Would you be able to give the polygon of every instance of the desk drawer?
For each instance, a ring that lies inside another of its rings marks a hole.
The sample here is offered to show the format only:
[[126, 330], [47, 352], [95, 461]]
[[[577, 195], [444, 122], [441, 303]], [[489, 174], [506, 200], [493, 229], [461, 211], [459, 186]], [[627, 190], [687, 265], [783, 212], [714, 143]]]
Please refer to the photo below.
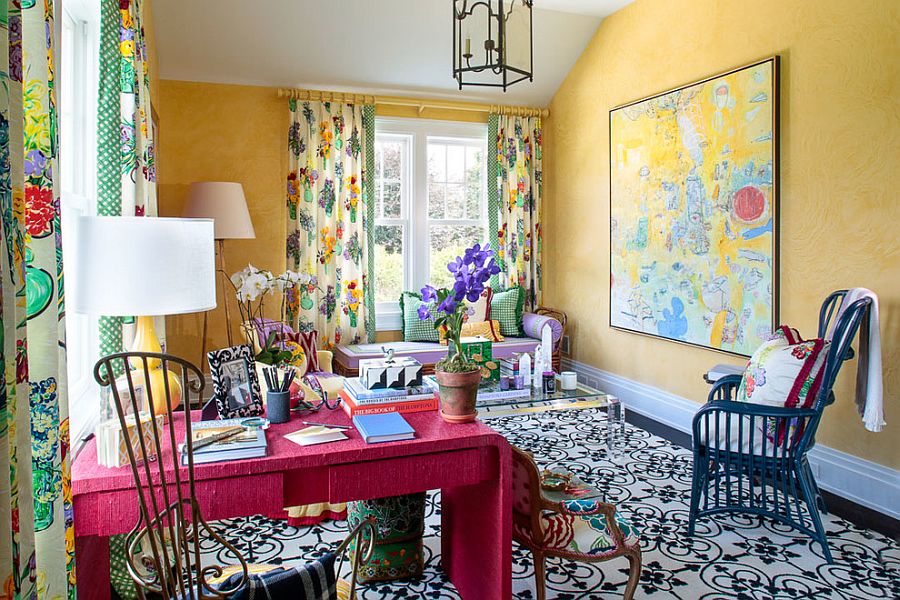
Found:
[[399, 495], [432, 489], [446, 488], [474, 484], [496, 475], [496, 452], [494, 448], [480, 448], [458, 450], [439, 453], [411, 456], [333, 466], [328, 471], [329, 500], [335, 502]]
[[[281, 473], [273, 473], [197, 481], [196, 492], [204, 519], [208, 520], [257, 514], [277, 514], [283, 507], [283, 481]], [[133, 489], [100, 493], [89, 499], [81, 498], [76, 511], [77, 535], [98, 535], [105, 536], [126, 533], [132, 529], [139, 518], [139, 507], [137, 491]], [[174, 486], [170, 486], [170, 500], [175, 498]], [[189, 497], [188, 486], [184, 484], [184, 496]], [[156, 496], [162, 506], [162, 493]]]

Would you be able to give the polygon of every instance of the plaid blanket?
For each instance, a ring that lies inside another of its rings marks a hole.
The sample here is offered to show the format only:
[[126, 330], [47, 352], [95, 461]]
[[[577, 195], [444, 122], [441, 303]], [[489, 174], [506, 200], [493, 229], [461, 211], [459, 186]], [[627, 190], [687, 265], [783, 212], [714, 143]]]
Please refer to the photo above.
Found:
[[[248, 585], [230, 596], [230, 600], [337, 600], [335, 566], [335, 555], [330, 552], [321, 557], [304, 565], [288, 569], [280, 568], [261, 574], [250, 576]], [[237, 574], [226, 580], [222, 587], [230, 587], [240, 580], [241, 574]]]

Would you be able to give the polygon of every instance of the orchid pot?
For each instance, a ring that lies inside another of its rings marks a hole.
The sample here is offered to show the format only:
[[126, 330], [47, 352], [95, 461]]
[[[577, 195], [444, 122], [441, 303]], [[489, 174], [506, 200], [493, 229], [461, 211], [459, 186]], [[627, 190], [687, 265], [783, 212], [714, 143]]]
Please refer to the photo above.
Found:
[[481, 381], [480, 367], [463, 353], [461, 341], [461, 328], [467, 317], [467, 307], [464, 301], [476, 302], [481, 295], [489, 278], [501, 272], [493, 257], [493, 251], [476, 244], [447, 265], [455, 280], [452, 287], [437, 289], [431, 286], [422, 287], [422, 305], [417, 309], [420, 320], [433, 320], [435, 329], [446, 328], [445, 337], [448, 344], [448, 355], [436, 364], [435, 376], [438, 383], [442, 419], [452, 423], [463, 423], [473, 421], [477, 415], [476, 404], [478, 388]]

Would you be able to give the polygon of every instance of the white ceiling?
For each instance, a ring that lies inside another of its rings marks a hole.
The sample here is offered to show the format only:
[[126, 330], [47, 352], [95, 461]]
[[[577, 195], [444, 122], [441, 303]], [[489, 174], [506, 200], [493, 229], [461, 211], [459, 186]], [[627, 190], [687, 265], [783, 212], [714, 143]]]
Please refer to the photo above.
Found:
[[452, 57], [451, 0], [270, 0], [251, 2], [244, 0], [154, 0], [153, 7], [161, 78], [166, 79], [366, 92], [546, 106], [596, 30], [601, 19], [632, 0], [535, 0], [534, 23], [534, 83], [518, 83], [505, 92], [488, 88], [466, 88], [459, 92], [451, 73]]
[[534, 0], [534, 6], [541, 9], [585, 15], [589, 15], [602, 18], [609, 15], [632, 2], [634, 0]]

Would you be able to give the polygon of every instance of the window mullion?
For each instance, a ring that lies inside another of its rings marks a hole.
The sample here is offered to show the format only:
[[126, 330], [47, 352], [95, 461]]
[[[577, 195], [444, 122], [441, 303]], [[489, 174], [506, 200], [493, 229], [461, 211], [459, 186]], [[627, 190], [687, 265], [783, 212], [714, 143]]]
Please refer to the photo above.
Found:
[[413, 181], [412, 188], [415, 193], [412, 206], [413, 214], [411, 233], [413, 250], [410, 289], [418, 289], [429, 283], [428, 261], [429, 233], [427, 217], [427, 135], [419, 129], [414, 136], [414, 159], [410, 162], [414, 165], [412, 176]]

